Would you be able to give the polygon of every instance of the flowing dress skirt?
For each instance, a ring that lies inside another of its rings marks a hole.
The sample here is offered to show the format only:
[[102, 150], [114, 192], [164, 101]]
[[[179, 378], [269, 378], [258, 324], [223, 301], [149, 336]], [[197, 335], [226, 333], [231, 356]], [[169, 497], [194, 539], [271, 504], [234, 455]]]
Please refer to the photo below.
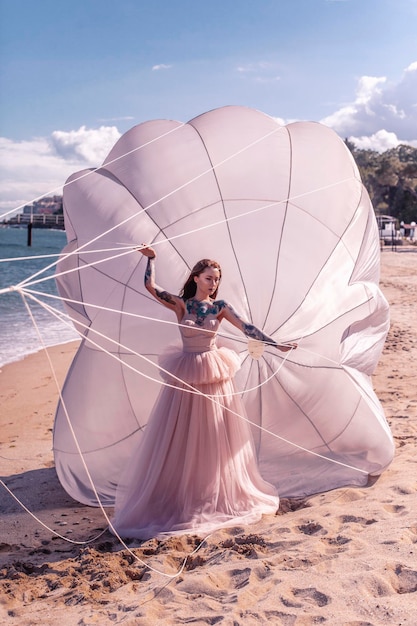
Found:
[[163, 386], [138, 448], [128, 464], [117, 490], [113, 527], [120, 536], [145, 540], [151, 537], [184, 533], [209, 533], [220, 527], [252, 523], [259, 520], [263, 513], [276, 513], [279, 501], [275, 488], [263, 480], [259, 472], [249, 424], [239, 416], [245, 416], [243, 405], [233, 383], [233, 377], [240, 364], [238, 355], [228, 348], [216, 348], [202, 353], [182, 352], [167, 356], [162, 367], [194, 387], [199, 393], [189, 393], [189, 388], [168, 375], [165, 381], [176, 387]]

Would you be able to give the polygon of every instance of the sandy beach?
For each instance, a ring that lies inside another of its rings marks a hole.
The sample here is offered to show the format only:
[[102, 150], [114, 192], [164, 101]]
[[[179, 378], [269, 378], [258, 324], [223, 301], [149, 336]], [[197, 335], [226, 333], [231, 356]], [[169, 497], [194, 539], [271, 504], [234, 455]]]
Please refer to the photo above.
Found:
[[23, 626], [48, 625], [82, 626], [116, 624], [144, 626], [184, 624], [238, 626], [262, 625], [305, 626], [324, 624], [331, 626], [414, 626], [417, 622], [417, 392], [416, 381], [417, 343], [417, 247], [403, 246], [395, 252], [385, 248], [381, 255], [381, 287], [391, 306], [391, 329], [374, 378], [374, 387], [383, 405], [396, 442], [396, 456], [391, 466], [365, 488], [343, 488], [301, 500], [282, 500], [278, 515], [265, 516], [258, 524], [221, 530], [212, 534], [193, 555], [203, 538], [185, 535], [161, 541], [155, 539], [123, 547], [108, 531], [104, 512], [75, 503], [61, 488], [54, 470], [51, 433], [59, 389], [77, 347], [76, 342], [48, 349], [56, 374], [56, 381], [44, 351], [3, 367], [0, 376], [1, 428], [0, 461], [2, 481], [25, 506], [26, 510], [0, 484], [0, 623]]

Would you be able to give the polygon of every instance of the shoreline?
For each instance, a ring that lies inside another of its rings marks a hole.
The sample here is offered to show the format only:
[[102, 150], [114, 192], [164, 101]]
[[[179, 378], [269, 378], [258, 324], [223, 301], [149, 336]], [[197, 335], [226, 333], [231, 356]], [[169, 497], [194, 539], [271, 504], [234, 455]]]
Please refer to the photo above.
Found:
[[[54, 535], [29, 515], [2, 489], [1, 507], [3, 524], [0, 533], [0, 616], [9, 624], [53, 626], [61, 621], [65, 626], [122, 623], [128, 626], [175, 625], [183, 623], [257, 626], [269, 622], [286, 626], [311, 626], [318, 623], [346, 626], [414, 625], [417, 588], [416, 543], [417, 487], [416, 483], [417, 393], [414, 380], [417, 351], [417, 254], [404, 254], [384, 249], [381, 255], [381, 289], [391, 305], [391, 328], [372, 382], [386, 413], [396, 444], [396, 458], [383, 474], [363, 488], [346, 487], [300, 500], [282, 500], [278, 515], [265, 515], [258, 524], [215, 531], [188, 560], [181, 575], [171, 579], [144, 567], [107, 531], [102, 512], [75, 502], [60, 487], [53, 465], [51, 429], [59, 393], [43, 350], [1, 367], [0, 387], [2, 442], [0, 446], [1, 475], [8, 486], [44, 524], [68, 539], [81, 542], [78, 546]], [[173, 575], [204, 537], [184, 536], [128, 544], [134, 554], [154, 568]], [[59, 384], [63, 382], [78, 341], [49, 347]], [[90, 544], [83, 542], [104, 533]]]
[[[0, 375], [4, 368], [14, 364], [19, 363], [32, 356], [40, 353], [44, 352], [45, 348], [44, 347], [40, 347], [32, 351], [27, 352], [21, 355], [17, 358], [10, 361], [4, 363], [0, 363]], [[81, 342], [76, 339], [69, 339], [62, 342], [57, 343], [45, 344], [45, 346], [48, 350], [69, 344], [76, 344]]]

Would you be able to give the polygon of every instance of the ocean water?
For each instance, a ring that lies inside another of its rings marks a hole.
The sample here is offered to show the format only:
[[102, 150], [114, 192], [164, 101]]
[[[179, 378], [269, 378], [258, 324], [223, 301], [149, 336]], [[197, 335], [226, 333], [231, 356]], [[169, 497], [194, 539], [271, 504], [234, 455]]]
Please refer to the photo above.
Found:
[[[36, 303], [28, 301], [42, 339], [40, 339], [22, 298], [19, 293], [8, 290], [4, 293], [0, 293], [0, 366], [20, 359], [43, 348], [43, 343], [48, 346], [64, 343], [79, 338], [74, 329], [67, 326]], [[18, 228], [0, 227], [0, 259], [13, 259], [6, 262], [0, 261], [0, 290], [14, 286], [55, 262], [58, 257], [44, 258], [35, 258], [44, 255], [58, 255], [66, 243], [66, 236], [64, 231], [44, 229], [32, 229], [32, 246], [27, 246], [27, 228]], [[53, 275], [56, 268], [52, 267], [41, 274], [38, 278], [49, 277], [49, 279], [30, 288], [44, 293], [57, 294], [56, 284]], [[48, 304], [62, 311], [65, 309], [61, 302], [50, 299], [45, 300]], [[21, 257], [33, 257], [26, 260]]]

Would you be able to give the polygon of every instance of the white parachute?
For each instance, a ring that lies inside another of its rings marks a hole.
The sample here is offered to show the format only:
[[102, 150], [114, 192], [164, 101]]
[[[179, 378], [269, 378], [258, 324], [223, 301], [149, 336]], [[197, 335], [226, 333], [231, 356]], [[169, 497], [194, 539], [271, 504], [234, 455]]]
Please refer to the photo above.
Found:
[[219, 296], [232, 304], [240, 314], [278, 342], [296, 341], [299, 349], [288, 353], [250, 343], [233, 327], [222, 323], [222, 340], [239, 353], [243, 364], [235, 380], [250, 419], [262, 476], [277, 487], [280, 496], [302, 496], [345, 485], [364, 485], [370, 474], [378, 474], [393, 460], [393, 440], [381, 406], [372, 388], [371, 375], [377, 363], [389, 325], [389, 309], [379, 287], [379, 238], [372, 206], [349, 150], [335, 133], [321, 124], [301, 122], [282, 126], [269, 116], [248, 108], [232, 106], [210, 111], [185, 124], [161, 119], [140, 124], [121, 137], [99, 170], [74, 173], [64, 189], [64, 210], [68, 243], [58, 267], [56, 283], [82, 339], [63, 388], [54, 426], [55, 465], [62, 485], [75, 500], [88, 504], [112, 505], [121, 470], [138, 444], [163, 381], [158, 368], [159, 357], [170, 345], [179, 343], [179, 332], [171, 312], [155, 301], [143, 287], [146, 259], [134, 249], [144, 241], [158, 250], [157, 281], [170, 292], [178, 292], [194, 263], [204, 257], [220, 262], [223, 275]]

